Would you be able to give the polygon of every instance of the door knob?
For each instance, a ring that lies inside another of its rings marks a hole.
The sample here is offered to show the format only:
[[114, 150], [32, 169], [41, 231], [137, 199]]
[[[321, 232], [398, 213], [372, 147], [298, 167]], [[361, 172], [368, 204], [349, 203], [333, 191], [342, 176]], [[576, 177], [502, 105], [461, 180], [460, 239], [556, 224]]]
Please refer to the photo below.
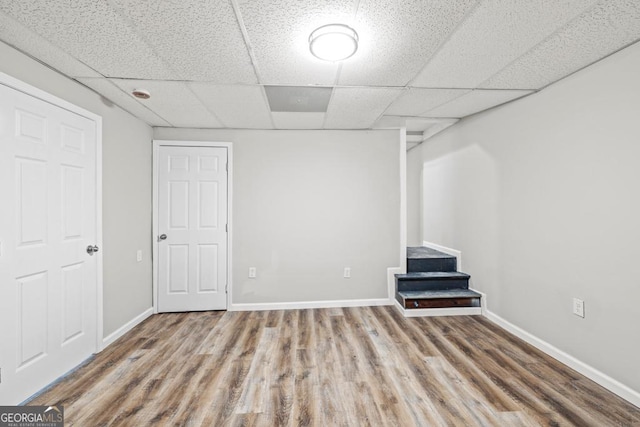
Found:
[[159, 239], [160, 241], [165, 240], [167, 239], [167, 235], [165, 234], [163, 234], [159, 236]]
[[89, 255], [93, 256], [93, 254], [99, 251], [99, 247], [95, 245], [89, 245], [86, 250]]

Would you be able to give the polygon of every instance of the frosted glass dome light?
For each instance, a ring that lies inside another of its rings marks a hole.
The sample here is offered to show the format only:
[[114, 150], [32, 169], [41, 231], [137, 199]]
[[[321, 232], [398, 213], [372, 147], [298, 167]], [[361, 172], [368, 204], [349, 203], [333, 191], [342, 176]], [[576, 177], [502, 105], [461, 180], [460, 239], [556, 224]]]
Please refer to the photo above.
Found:
[[320, 27], [313, 31], [309, 38], [309, 45], [311, 53], [319, 59], [329, 61], [340, 61], [349, 58], [357, 51], [358, 45], [358, 36], [355, 30], [348, 26], [343, 24], [328, 24]]

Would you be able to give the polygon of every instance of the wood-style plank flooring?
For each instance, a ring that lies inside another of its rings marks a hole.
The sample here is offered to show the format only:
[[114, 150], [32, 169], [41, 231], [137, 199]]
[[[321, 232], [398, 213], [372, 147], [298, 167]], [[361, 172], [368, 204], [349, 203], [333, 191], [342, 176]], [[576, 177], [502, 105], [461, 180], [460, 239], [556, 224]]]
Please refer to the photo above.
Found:
[[339, 426], [640, 426], [640, 410], [479, 316], [405, 319], [392, 307], [253, 312], [207, 312], [154, 315], [69, 376], [32, 401], [31, 404], [63, 404], [67, 426], [91, 426]]

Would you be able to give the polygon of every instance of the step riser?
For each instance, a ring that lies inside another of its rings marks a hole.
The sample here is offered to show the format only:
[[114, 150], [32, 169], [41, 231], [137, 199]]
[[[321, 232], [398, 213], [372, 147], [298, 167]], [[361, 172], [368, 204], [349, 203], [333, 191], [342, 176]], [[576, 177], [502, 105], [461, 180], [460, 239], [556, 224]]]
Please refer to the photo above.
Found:
[[480, 300], [477, 298], [442, 298], [440, 299], [407, 299], [403, 301], [399, 301], [405, 309], [442, 308], [474, 307], [480, 307]]
[[437, 258], [433, 259], [407, 259], [407, 272], [455, 272], [457, 269], [457, 263], [455, 258], [442, 258], [440, 259]]
[[396, 288], [397, 292], [412, 291], [447, 290], [454, 289], [468, 289], [468, 279], [432, 280], [406, 280], [396, 279]]

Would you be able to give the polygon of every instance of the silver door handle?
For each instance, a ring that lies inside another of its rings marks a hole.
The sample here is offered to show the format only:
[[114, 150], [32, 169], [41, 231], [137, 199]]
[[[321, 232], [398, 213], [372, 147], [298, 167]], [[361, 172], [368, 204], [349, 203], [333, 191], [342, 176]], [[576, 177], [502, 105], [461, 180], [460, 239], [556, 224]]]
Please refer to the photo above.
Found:
[[93, 254], [99, 251], [99, 247], [95, 245], [89, 245], [86, 250], [89, 255], [93, 256]]
[[167, 239], [167, 235], [165, 234], [163, 234], [159, 236], [159, 241], [165, 240]]

